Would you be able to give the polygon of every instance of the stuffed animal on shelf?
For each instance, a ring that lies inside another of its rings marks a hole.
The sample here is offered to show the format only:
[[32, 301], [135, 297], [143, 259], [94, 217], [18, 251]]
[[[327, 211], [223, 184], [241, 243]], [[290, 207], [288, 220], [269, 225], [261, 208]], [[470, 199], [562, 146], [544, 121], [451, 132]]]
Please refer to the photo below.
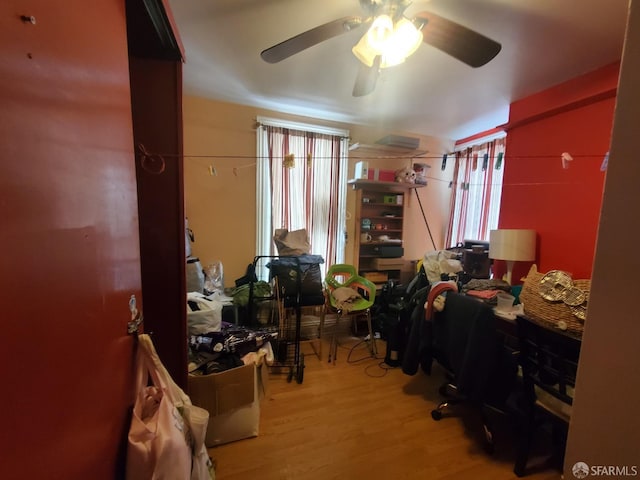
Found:
[[408, 167], [406, 167], [395, 171], [395, 181], [401, 183], [407, 183], [414, 184], [416, 179], [416, 174], [414, 170]]

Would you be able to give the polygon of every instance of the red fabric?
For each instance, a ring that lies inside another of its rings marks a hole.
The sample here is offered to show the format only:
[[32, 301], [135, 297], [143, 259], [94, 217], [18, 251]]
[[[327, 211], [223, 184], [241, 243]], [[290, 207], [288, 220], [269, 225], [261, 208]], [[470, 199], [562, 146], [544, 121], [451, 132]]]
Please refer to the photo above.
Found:
[[484, 299], [490, 299], [495, 297], [499, 292], [499, 290], [470, 290], [466, 292], [467, 295], [476, 297]]
[[455, 283], [449, 282], [442, 282], [433, 285], [428, 294], [426, 307], [425, 318], [427, 320], [431, 320], [433, 313], [433, 302], [435, 298], [444, 292], [451, 290], [457, 292], [458, 289]]

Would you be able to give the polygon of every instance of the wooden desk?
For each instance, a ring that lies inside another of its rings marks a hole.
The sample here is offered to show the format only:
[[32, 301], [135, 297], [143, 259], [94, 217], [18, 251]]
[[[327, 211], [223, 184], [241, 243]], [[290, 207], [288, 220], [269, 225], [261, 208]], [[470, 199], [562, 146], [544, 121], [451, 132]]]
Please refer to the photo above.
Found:
[[496, 321], [496, 328], [503, 341], [503, 343], [513, 354], [519, 350], [519, 344], [517, 326], [515, 319], [511, 319], [496, 313], [494, 308], [494, 317]]

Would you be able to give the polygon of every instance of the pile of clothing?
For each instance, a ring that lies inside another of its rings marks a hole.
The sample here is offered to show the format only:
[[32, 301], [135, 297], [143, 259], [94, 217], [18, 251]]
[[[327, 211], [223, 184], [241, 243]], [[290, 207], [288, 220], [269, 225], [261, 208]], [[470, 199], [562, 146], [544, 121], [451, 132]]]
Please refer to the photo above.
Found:
[[497, 293], [504, 292], [508, 293], [512, 290], [510, 284], [503, 280], [499, 279], [473, 279], [462, 286], [462, 293], [484, 300], [488, 304], [492, 306], [497, 306]]
[[249, 353], [262, 351], [265, 355], [268, 364], [273, 363], [273, 351], [271, 345], [277, 338], [277, 332], [269, 330], [253, 330], [222, 321], [220, 331], [197, 335], [189, 335], [189, 374], [203, 375], [221, 372], [233, 368], [244, 365], [242, 358]]

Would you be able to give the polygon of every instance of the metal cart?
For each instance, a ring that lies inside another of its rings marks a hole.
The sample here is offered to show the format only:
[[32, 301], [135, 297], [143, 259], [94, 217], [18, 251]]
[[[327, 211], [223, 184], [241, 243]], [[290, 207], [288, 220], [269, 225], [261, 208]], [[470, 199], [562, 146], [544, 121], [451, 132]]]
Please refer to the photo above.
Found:
[[[259, 296], [254, 293], [253, 283], [250, 284], [249, 293], [248, 313], [250, 321], [260, 325], [266, 323], [277, 332], [277, 339], [274, 351], [275, 360], [271, 366], [272, 370], [278, 371], [283, 368], [288, 368], [287, 382], [291, 382], [294, 377], [297, 383], [302, 384], [304, 377], [304, 355], [300, 350], [301, 336], [301, 306], [324, 304], [324, 296], [303, 296], [303, 285], [305, 274], [301, 265], [301, 257], [293, 256], [255, 256], [253, 263], [254, 271], [258, 272], [265, 266], [269, 268], [269, 274], [273, 287], [271, 296]], [[269, 262], [262, 266], [260, 262]], [[319, 263], [324, 262], [321, 258]]]

